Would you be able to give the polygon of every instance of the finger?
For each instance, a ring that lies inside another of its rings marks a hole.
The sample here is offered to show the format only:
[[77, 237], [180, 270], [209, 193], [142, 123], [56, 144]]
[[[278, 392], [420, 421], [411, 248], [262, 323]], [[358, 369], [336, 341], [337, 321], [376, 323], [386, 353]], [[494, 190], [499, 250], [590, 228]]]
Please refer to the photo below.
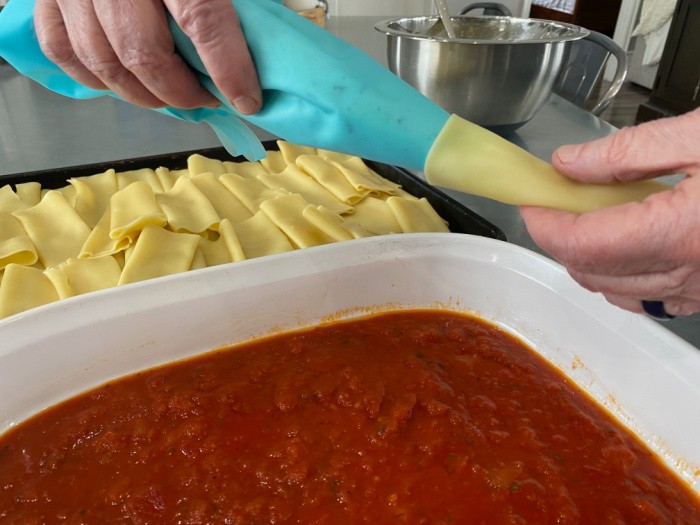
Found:
[[700, 214], [692, 212], [692, 195], [682, 188], [654, 195], [642, 203], [630, 203], [585, 214], [579, 215], [543, 208], [523, 207], [521, 213], [528, 231], [536, 244], [569, 269], [583, 273], [604, 274], [613, 276], [642, 274], [667, 271], [670, 260], [686, 260], [695, 248], [687, 242], [687, 238], [695, 228], [700, 227]]
[[663, 300], [665, 312], [672, 316], [688, 316], [700, 312], [700, 301], [687, 298], [670, 298]]
[[[700, 301], [681, 297], [670, 297], [662, 299], [652, 299], [658, 301], [662, 301], [666, 313], [672, 316], [688, 316], [700, 312]], [[636, 313], [645, 313], [642, 303], [642, 299], [633, 298], [606, 294], [605, 297], [610, 303], [623, 309]]]
[[182, 108], [188, 108], [219, 105], [217, 99], [200, 85], [193, 73], [175, 51], [173, 40], [168, 27], [164, 6], [159, 0], [124, 0], [117, 2], [110, 0], [93, 0], [97, 17], [105, 34], [119, 61], [146, 89], [166, 105]]
[[41, 50], [47, 58], [56, 64], [69, 76], [81, 84], [94, 89], [107, 89], [104, 83], [85, 67], [75, 54], [67, 32], [62, 14], [56, 0], [37, 0], [35, 5], [34, 20], [37, 37]]
[[115, 53], [104, 32], [95, 13], [91, 0], [57, 0], [62, 13], [68, 35], [76, 56], [88, 70], [105, 84], [110, 89], [125, 100], [144, 107], [162, 107], [166, 104], [153, 94], [130, 72], [123, 66]]
[[690, 285], [697, 276], [685, 267], [677, 266], [665, 272], [624, 276], [598, 275], [573, 271], [569, 271], [570, 275], [582, 286], [590, 291], [633, 298], [655, 299], [664, 300], [671, 297], [680, 297], [696, 292]]
[[614, 295], [615, 294], [605, 294], [604, 296], [607, 301], [613, 305], [625, 310], [635, 313], [645, 313], [640, 299]]
[[261, 108], [262, 96], [257, 74], [236, 14], [230, 0], [163, 0], [174, 19], [183, 31], [193, 42], [210, 76], [217, 87], [239, 112], [246, 114], [253, 114]]
[[700, 158], [697, 147], [700, 137], [700, 109], [678, 117], [661, 119], [622, 129], [611, 135], [585, 144], [563, 146], [554, 152], [552, 162], [557, 169], [572, 178], [583, 181], [602, 184], [646, 179], [669, 174], [694, 172]]

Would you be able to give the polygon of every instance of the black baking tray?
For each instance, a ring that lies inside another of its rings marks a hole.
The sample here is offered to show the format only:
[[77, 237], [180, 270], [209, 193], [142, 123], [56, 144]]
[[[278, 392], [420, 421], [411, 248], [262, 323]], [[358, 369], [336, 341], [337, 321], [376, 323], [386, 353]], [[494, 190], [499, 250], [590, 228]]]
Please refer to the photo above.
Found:
[[[225, 161], [245, 161], [244, 157], [233, 157], [222, 147], [216, 147], [168, 154], [113, 161], [0, 176], [0, 186], [8, 184], [14, 185], [29, 182], [39, 182], [43, 188], [58, 188], [64, 186], [70, 178], [88, 176], [113, 168], [118, 172], [138, 169], [163, 167], [171, 169], [185, 168], [187, 159], [190, 155], [197, 153], [207, 157]], [[448, 222], [450, 231], [481, 236], [505, 241], [506, 237], [502, 230], [444, 193], [404, 169], [389, 165], [371, 161], [365, 161], [369, 167], [385, 178], [402, 186], [404, 190], [418, 197], [425, 197], [440, 216]], [[267, 141], [262, 143], [266, 150], [279, 150], [276, 141]]]

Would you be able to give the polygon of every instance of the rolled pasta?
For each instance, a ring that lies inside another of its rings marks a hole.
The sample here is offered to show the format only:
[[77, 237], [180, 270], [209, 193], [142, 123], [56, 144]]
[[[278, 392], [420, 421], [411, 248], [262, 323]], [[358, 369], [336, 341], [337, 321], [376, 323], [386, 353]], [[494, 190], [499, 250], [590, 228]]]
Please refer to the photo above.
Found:
[[369, 190], [358, 191], [333, 164], [316, 155], [299, 155], [296, 160], [296, 164], [305, 172], [341, 201], [349, 205], [355, 205], [369, 194]]
[[74, 208], [89, 227], [93, 228], [100, 219], [109, 205], [111, 197], [118, 191], [117, 178], [114, 168], [103, 173], [90, 176], [70, 179], [68, 181], [75, 190], [74, 204]]
[[104, 256], [85, 259], [69, 259], [57, 266], [46, 269], [44, 273], [52, 283], [57, 292], [60, 299], [71, 297], [116, 286], [121, 273], [121, 267], [113, 256]]
[[214, 266], [231, 262], [239, 261], [245, 259], [245, 254], [231, 222], [227, 219], [223, 219], [219, 226], [219, 238], [215, 240], [211, 240], [201, 237], [199, 246], [207, 266]]
[[5, 268], [2, 281], [0, 285], [0, 318], [6, 317], [40, 306], [59, 300], [59, 296], [51, 282], [44, 274], [42, 270], [33, 267], [14, 264], [10, 264]]
[[290, 251], [294, 249], [289, 239], [263, 211], [259, 211], [249, 219], [241, 223], [233, 225], [234, 230], [239, 241], [244, 255], [248, 259]]
[[355, 205], [355, 212], [352, 217], [353, 221], [360, 225], [365, 229], [375, 235], [382, 235], [394, 233], [401, 233], [402, 229], [398, 222], [394, 213], [385, 200], [371, 196], [370, 195]]
[[271, 189], [280, 188], [291, 194], [299, 194], [309, 203], [324, 206], [325, 208], [338, 213], [352, 213], [353, 207], [341, 201], [334, 195], [296, 165], [289, 165], [282, 173], [261, 175], [257, 178]]
[[155, 195], [156, 201], [165, 215], [167, 224], [173, 231], [180, 232], [201, 233], [208, 229], [218, 229], [218, 225], [221, 219], [208, 199], [199, 189], [190, 178], [181, 177], [169, 191]]
[[297, 248], [304, 248], [335, 242], [332, 237], [303, 216], [303, 211], [309, 204], [300, 194], [292, 194], [265, 201], [261, 204], [260, 208], [280, 230], [282, 230]]
[[195, 234], [171, 232], [155, 225], [147, 225], [140, 234], [134, 246], [133, 251], [127, 258], [118, 283], [122, 285], [173, 274], [184, 272], [190, 269], [197, 249], [199, 245], [200, 237]]
[[110, 238], [117, 240], [127, 238], [131, 241], [148, 225], [164, 227], [167, 223], [167, 218], [158, 205], [151, 187], [145, 181], [137, 181], [127, 186], [113, 195], [110, 201]]
[[0, 211], [0, 271], [8, 265], [12, 263], [29, 266], [33, 265], [39, 260], [34, 246], [19, 220], [9, 213]]
[[272, 189], [256, 179], [249, 179], [233, 173], [229, 173], [223, 175], [219, 178], [220, 182], [236, 197], [241, 201], [251, 214], [255, 214], [260, 208], [261, 203], [269, 199], [288, 194], [287, 190], [277, 189]]
[[211, 173], [218, 176], [227, 172], [223, 162], [219, 160], [208, 158], [199, 154], [193, 154], [188, 157], [187, 164], [190, 177], [191, 176], [206, 173]]
[[15, 211], [14, 216], [21, 222], [24, 229], [35, 247], [39, 260], [44, 267], [56, 265], [70, 258], [78, 256], [91, 230], [60, 192], [50, 190], [37, 205], [27, 209]]
[[280, 151], [269, 152], [266, 161], [238, 163], [191, 155], [185, 169], [149, 168], [117, 172], [112, 169], [90, 176], [72, 178], [65, 187], [50, 191], [33, 182], [18, 185], [16, 192], [8, 185], [0, 187], [0, 318], [57, 300], [166, 275], [335, 242], [381, 234], [430, 230], [444, 231], [445, 225], [427, 201], [414, 197], [373, 171], [358, 157], [278, 141]]
[[238, 223], [252, 217], [252, 213], [244, 206], [242, 202], [221, 183], [216, 176], [211, 173], [203, 173], [191, 177], [192, 183], [199, 189], [209, 202], [217, 214], [222, 220], [227, 219], [232, 223]]
[[435, 211], [427, 200], [423, 198], [418, 200], [411, 200], [395, 197], [388, 197], [387, 204], [394, 214], [400, 226], [403, 233], [430, 232], [448, 232], [449, 230], [445, 222]]

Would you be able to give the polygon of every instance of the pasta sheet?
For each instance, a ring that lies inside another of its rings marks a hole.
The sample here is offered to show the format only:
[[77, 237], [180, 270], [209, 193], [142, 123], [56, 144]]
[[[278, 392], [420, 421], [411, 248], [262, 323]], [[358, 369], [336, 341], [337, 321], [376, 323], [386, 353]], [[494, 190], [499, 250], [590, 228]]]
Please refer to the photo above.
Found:
[[416, 198], [374, 172], [358, 157], [278, 141], [279, 151], [270, 151], [264, 161], [235, 163], [191, 154], [184, 169], [158, 167], [121, 172], [112, 169], [89, 176], [70, 179], [65, 187], [54, 190], [43, 189], [36, 182], [0, 187], [0, 319], [45, 304], [91, 292], [181, 272], [335, 242], [383, 234], [425, 231], [447, 231], [447, 226], [425, 199]]

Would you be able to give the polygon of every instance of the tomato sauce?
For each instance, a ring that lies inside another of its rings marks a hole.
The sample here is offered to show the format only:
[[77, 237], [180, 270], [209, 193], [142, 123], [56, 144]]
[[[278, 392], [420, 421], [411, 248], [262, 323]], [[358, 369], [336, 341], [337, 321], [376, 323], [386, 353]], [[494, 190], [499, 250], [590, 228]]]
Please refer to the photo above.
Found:
[[414, 311], [391, 313], [275, 336], [120, 379], [44, 411], [0, 438], [0, 522], [5, 523], [329, 523], [619, 524], [700, 523], [700, 500], [640, 443], [551, 366], [513, 337], [477, 319], [444, 311]]

